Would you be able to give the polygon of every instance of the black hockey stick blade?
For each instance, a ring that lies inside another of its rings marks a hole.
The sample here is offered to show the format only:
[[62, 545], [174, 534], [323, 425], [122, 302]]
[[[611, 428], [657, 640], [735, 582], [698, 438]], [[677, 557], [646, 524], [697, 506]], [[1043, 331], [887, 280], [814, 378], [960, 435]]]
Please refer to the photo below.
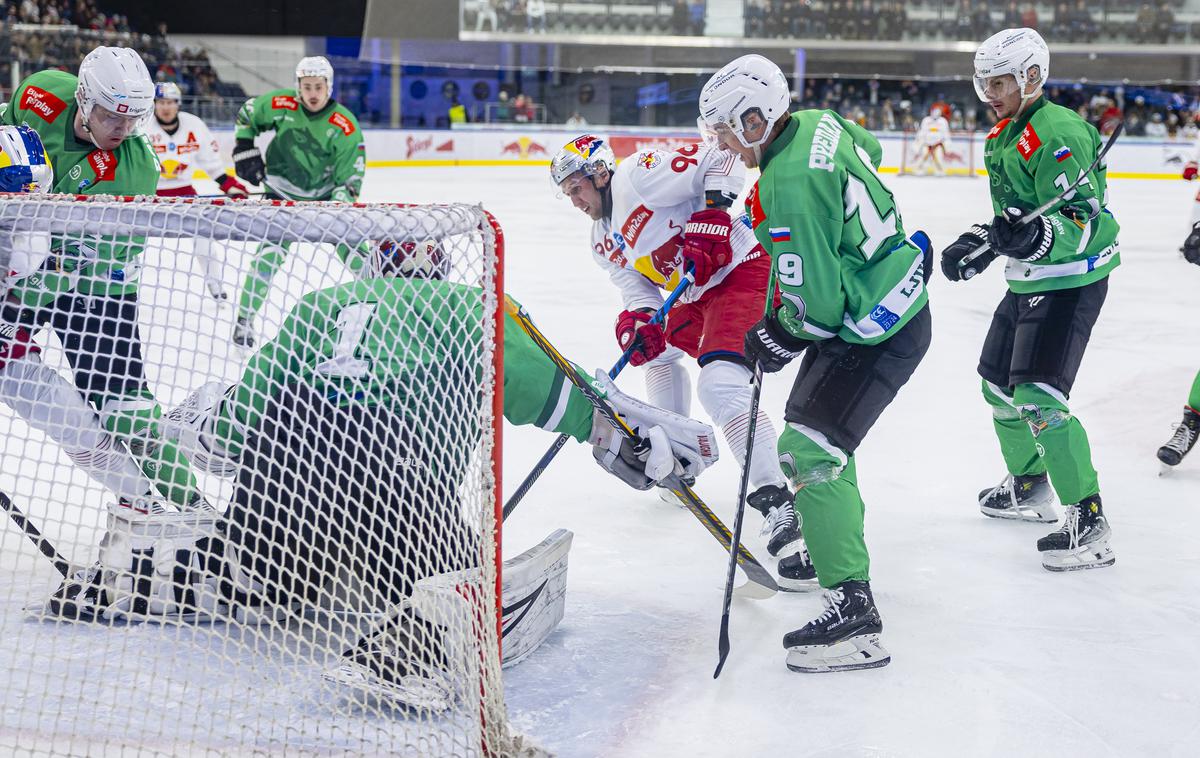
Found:
[[0, 504], [6, 511], [12, 520], [30, 540], [41, 553], [51, 561], [57, 571], [65, 578], [71, 573], [70, 565], [47, 538], [36, 528], [5, 492], [0, 492]]
[[[1032, 211], [1021, 216], [1016, 223], [1020, 225], [1025, 225], [1040, 217], [1064, 200], [1083, 181], [1098, 167], [1124, 130], [1124, 123], [1120, 122], [1116, 127], [1089, 167], [1083, 172], [1058, 195]], [[965, 271], [979, 257], [990, 250], [990, 245], [986, 241], [965, 257], [958, 264], [959, 271]], [[965, 279], [973, 278], [974, 272], [963, 277]]]

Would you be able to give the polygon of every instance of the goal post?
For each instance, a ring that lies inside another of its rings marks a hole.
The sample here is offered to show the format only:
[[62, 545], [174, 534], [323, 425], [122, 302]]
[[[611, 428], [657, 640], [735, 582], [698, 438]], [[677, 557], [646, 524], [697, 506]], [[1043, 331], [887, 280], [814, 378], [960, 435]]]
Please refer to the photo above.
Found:
[[[976, 155], [976, 132], [956, 130], [951, 132], [951, 139], [938, 157], [943, 164], [945, 176], [962, 177], [977, 177], [981, 166]], [[915, 130], [905, 130], [903, 134], [899, 174], [903, 176], [939, 175], [933, 160], [925, 156], [927, 149]]]
[[[93, 619], [67, 621], [44, 605], [62, 577], [8, 518], [0, 535], [0, 667], [5, 678], [0, 746], [32, 754], [288, 754], [505, 755], [512, 746], [501, 680], [501, 425], [503, 406], [503, 230], [487, 210], [466, 204], [418, 205], [21, 195], [0, 202], [0, 246], [9, 267], [36, 266], [9, 277], [5, 320], [29, 327], [39, 347], [0, 368], [0, 489], [75, 569], [99, 568], [106, 612]], [[230, 342], [239, 290], [254, 276], [269, 283], [254, 349], [238, 350]], [[211, 256], [234, 303], [220, 304], [205, 291], [199, 254]], [[449, 600], [414, 602], [416, 584], [445, 574], [455, 577]], [[143, 514], [127, 506], [141, 481], [148, 483], [170, 514]], [[405, 249], [417, 276], [393, 276], [378, 253]], [[167, 414], [207, 384], [214, 402], [194, 404], [195, 416]], [[54, 402], [80, 386], [73, 417]], [[276, 256], [274, 277], [265, 275], [264, 255]]]

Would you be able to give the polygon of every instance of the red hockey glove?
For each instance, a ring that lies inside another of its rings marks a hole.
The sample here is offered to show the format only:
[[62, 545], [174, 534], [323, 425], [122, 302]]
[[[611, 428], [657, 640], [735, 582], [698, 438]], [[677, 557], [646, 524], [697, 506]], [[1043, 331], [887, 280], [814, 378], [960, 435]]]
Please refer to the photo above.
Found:
[[1185, 167], [1182, 174], [1182, 179], [1189, 181], [1196, 179], [1198, 171], [1198, 167], [1196, 163], [1189, 162]]
[[218, 180], [218, 184], [221, 190], [231, 199], [243, 199], [249, 196], [247, 188], [234, 177], [224, 173]]
[[635, 366], [640, 366], [662, 354], [666, 348], [665, 332], [661, 323], [653, 324], [649, 323], [654, 314], [644, 310], [625, 310], [618, 317], [615, 331], [618, 344], [624, 352], [637, 339], [640, 343], [631, 355], [630, 363]]
[[9, 324], [0, 324], [0, 369], [4, 368], [8, 362], [20, 359], [28, 353], [35, 353], [40, 352], [40, 347], [32, 342], [32, 333], [24, 327], [16, 326]]
[[685, 261], [685, 270], [688, 262], [694, 267], [693, 275], [696, 286], [704, 286], [717, 271], [732, 261], [733, 253], [730, 241], [732, 222], [729, 216], [725, 211], [717, 209], [706, 209], [693, 213], [685, 227], [682, 255]]

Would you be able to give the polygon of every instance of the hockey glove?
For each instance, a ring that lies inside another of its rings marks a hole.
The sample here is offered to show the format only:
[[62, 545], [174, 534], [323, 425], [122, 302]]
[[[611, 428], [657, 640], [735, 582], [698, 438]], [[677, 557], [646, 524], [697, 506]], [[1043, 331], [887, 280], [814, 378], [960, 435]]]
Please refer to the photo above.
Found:
[[352, 203], [356, 202], [356, 199], [347, 187], [343, 186], [339, 186], [332, 191], [330, 198], [331, 202]]
[[229, 454], [215, 437], [212, 428], [227, 388], [219, 382], [208, 382], [190, 393], [181, 404], [170, 411], [162, 425], [164, 435], [167, 439], [177, 442], [180, 451], [200, 470], [222, 477], [229, 478], [237, 474], [238, 461]]
[[25, 327], [4, 323], [0, 323], [0, 370], [4, 369], [10, 362], [23, 358], [27, 353], [39, 353], [41, 348], [32, 341], [32, 333]]
[[665, 332], [662, 323], [650, 324], [654, 312], [646, 310], [625, 310], [619, 316], [616, 323], [615, 333], [620, 348], [624, 351], [637, 341], [639, 345], [630, 356], [630, 363], [634, 366], [640, 366], [662, 354], [666, 348]]
[[238, 139], [233, 152], [233, 159], [237, 176], [252, 184], [261, 185], [265, 179], [265, 165], [261, 154], [251, 139]]
[[1191, 263], [1200, 265], [1200, 223], [1196, 223], [1183, 244], [1182, 251], [1186, 260]]
[[1182, 174], [1182, 179], [1189, 181], [1196, 179], [1198, 171], [1198, 165], [1190, 161], [1185, 167]]
[[594, 415], [593, 427], [589, 440], [593, 446], [593, 456], [602, 467], [635, 489], [644, 490], [659, 484], [672, 473], [689, 483], [719, 459], [714, 430], [706, 424], [645, 403], [622, 393], [604, 371], [597, 371], [595, 384], [605, 392], [608, 403], [642, 440], [638, 446], [612, 426], [598, 413]]
[[998, 256], [991, 249], [981, 254], [963, 268], [962, 260], [975, 252], [978, 248], [988, 242], [989, 226], [976, 224], [941, 252], [941, 268], [947, 279], [951, 281], [967, 280], [980, 273]]
[[777, 372], [784, 368], [789, 362], [803, 353], [811, 343], [788, 334], [778, 322], [774, 315], [763, 318], [745, 335], [744, 348], [747, 359], [752, 366], [758, 364], [766, 374]]
[[694, 267], [693, 278], [697, 286], [704, 286], [715, 273], [732, 261], [733, 253], [730, 241], [732, 222], [728, 214], [721, 209], [705, 209], [692, 214], [685, 227], [682, 254], [685, 261], [685, 270], [688, 262]]
[[218, 181], [218, 184], [222, 192], [232, 199], [243, 199], [248, 197], [249, 193], [246, 187], [234, 177], [223, 173]]
[[1018, 209], [1008, 208], [1003, 215], [994, 218], [988, 236], [988, 242], [996, 254], [1013, 258], [1027, 263], [1039, 260], [1047, 256], [1053, 247], [1054, 235], [1051, 223], [1046, 216], [1037, 217], [1026, 224], [1018, 224], [1022, 212]]

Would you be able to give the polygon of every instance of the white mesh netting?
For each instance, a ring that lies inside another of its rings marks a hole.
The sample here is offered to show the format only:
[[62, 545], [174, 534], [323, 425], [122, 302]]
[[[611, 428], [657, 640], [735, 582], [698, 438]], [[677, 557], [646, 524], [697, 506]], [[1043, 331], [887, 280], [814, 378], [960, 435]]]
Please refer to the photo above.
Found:
[[[19, 196], [0, 200], [0, 265], [9, 270], [0, 342], [0, 499], [8, 504], [0, 539], [0, 747], [26, 755], [285, 754], [502, 755], [511, 749], [500, 680], [496, 503], [499, 229], [479, 207], [313, 204]], [[239, 317], [253, 345], [230, 341]]]

